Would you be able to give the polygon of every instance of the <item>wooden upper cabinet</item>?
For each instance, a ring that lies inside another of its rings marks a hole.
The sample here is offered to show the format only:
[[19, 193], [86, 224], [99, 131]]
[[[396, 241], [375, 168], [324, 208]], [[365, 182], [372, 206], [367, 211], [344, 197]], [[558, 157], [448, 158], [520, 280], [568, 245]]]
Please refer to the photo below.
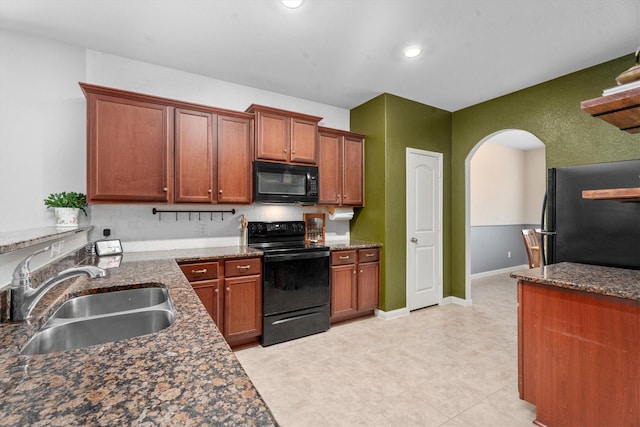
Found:
[[217, 200], [221, 203], [251, 204], [252, 200], [252, 164], [254, 140], [253, 119], [246, 117], [239, 117], [219, 115], [217, 121], [217, 175], [218, 189]]
[[343, 154], [344, 158], [343, 171], [343, 192], [342, 205], [359, 206], [364, 205], [364, 137], [360, 136], [349, 136], [347, 134], [344, 138]]
[[341, 205], [342, 189], [342, 174], [341, 159], [342, 137], [334, 133], [323, 131], [319, 131], [319, 159], [318, 163], [319, 169], [319, 204], [337, 205]]
[[255, 158], [263, 160], [309, 164], [316, 165], [318, 157], [318, 123], [322, 118], [253, 104], [246, 111], [250, 113], [254, 113], [256, 118], [255, 147]]
[[364, 136], [355, 133], [320, 127], [319, 132], [319, 204], [342, 206], [364, 206]]
[[317, 121], [291, 117], [290, 122], [291, 137], [290, 146], [290, 162], [299, 163], [317, 164], [318, 156], [318, 145], [317, 138], [318, 126]]
[[90, 203], [119, 202], [169, 202], [172, 198], [171, 185], [173, 168], [171, 164], [173, 145], [172, 125], [173, 121], [173, 108], [167, 105], [151, 102], [134, 97], [124, 97], [111, 95], [108, 91], [95, 90], [91, 85], [81, 85], [87, 98], [87, 196]]
[[88, 84], [80, 83], [87, 99], [87, 193], [89, 203], [121, 202], [162, 203], [225, 203], [250, 204], [252, 200], [252, 165], [254, 145], [254, 114], [229, 110]]
[[240, 112], [238, 116], [186, 110], [176, 110], [176, 143], [175, 157], [176, 163], [175, 202], [200, 203], [226, 203], [247, 204], [251, 203], [252, 190], [251, 167], [253, 143], [253, 117]]
[[217, 123], [210, 113], [181, 109], [176, 109], [175, 118], [175, 201], [189, 203], [213, 203], [215, 195], [212, 191], [215, 187], [214, 178], [214, 163], [215, 141], [213, 137]]

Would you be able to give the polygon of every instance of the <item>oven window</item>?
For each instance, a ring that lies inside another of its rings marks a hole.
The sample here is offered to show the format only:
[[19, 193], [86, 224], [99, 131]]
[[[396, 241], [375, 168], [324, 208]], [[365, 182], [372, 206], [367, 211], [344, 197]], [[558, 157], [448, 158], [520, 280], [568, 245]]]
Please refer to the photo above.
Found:
[[282, 173], [262, 172], [258, 172], [258, 192], [261, 194], [274, 194], [297, 195], [306, 196], [306, 175], [300, 174], [292, 174], [286, 171]]
[[264, 261], [263, 291], [263, 315], [269, 315], [327, 304], [330, 302], [330, 282], [329, 277], [330, 271], [329, 256], [320, 258], [302, 259], [290, 259], [283, 261]]

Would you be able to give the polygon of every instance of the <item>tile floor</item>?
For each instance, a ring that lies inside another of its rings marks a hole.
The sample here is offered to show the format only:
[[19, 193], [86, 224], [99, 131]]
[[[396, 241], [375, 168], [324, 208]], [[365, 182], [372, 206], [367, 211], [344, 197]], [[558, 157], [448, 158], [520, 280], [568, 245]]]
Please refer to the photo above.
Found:
[[315, 426], [531, 426], [535, 416], [535, 407], [518, 399], [517, 387], [517, 318], [516, 281], [505, 274], [472, 280], [473, 305], [469, 308], [451, 304], [414, 311], [410, 315], [390, 320], [371, 318], [332, 327], [328, 332], [264, 348], [259, 346], [237, 351], [236, 355], [272, 411], [279, 424], [284, 427]]

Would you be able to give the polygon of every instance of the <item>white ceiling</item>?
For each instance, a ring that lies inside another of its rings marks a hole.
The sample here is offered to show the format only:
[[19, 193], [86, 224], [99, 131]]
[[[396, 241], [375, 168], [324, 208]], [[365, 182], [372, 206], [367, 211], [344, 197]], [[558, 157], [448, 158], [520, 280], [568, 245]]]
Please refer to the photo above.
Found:
[[[297, 10], [284, 9], [279, 0], [0, 0], [0, 28], [35, 35], [100, 51], [349, 109], [385, 92], [451, 111], [456, 110], [634, 52], [640, 44], [640, 0], [308, 0]], [[402, 48], [410, 44], [421, 44], [425, 49], [418, 58], [409, 60], [401, 57]]]

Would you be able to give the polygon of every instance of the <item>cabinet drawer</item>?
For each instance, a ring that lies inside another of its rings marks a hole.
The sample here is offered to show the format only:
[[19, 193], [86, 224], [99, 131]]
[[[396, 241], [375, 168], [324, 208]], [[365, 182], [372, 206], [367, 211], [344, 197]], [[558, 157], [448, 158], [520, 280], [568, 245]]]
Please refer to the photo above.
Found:
[[232, 277], [237, 276], [250, 275], [261, 274], [261, 258], [247, 258], [249, 259], [244, 259], [228, 261], [225, 262], [225, 277]]
[[203, 263], [198, 263], [180, 264], [179, 266], [187, 278], [190, 282], [214, 279], [218, 278], [219, 270], [219, 262], [205, 262]]
[[378, 261], [380, 252], [378, 248], [373, 248], [371, 249], [360, 249], [358, 252], [358, 262], [361, 263], [371, 262]]
[[350, 251], [337, 251], [331, 253], [331, 261], [332, 265], [352, 264], [356, 262], [356, 253], [355, 249]]

